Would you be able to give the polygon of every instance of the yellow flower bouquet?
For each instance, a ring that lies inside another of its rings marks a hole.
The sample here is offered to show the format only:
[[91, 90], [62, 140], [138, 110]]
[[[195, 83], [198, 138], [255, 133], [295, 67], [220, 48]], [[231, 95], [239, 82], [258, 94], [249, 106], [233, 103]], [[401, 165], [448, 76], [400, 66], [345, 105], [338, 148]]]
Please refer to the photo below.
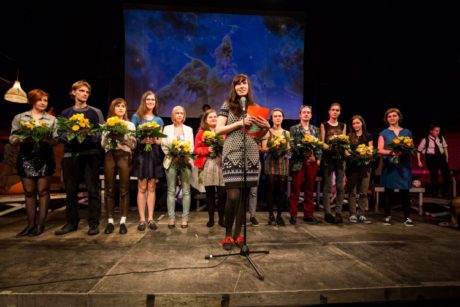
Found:
[[171, 145], [167, 146], [168, 150], [168, 154], [172, 159], [172, 164], [176, 169], [181, 170], [191, 166], [188, 160], [194, 157], [194, 155], [191, 151], [190, 141], [173, 140]]
[[22, 142], [30, 140], [34, 143], [34, 147], [35, 149], [39, 147], [39, 142], [47, 138], [52, 138], [53, 129], [47, 125], [42, 121], [37, 121], [32, 119], [29, 121], [20, 121], [19, 128], [13, 131], [12, 134], [16, 136]]
[[271, 138], [269, 138], [267, 142], [268, 152], [267, 154], [271, 157], [276, 160], [283, 156], [285, 156], [288, 152], [288, 146], [290, 138], [286, 135], [288, 134], [284, 130], [282, 134], [273, 134]]
[[218, 156], [222, 151], [224, 142], [224, 138], [222, 136], [218, 135], [211, 131], [208, 130], [203, 133], [203, 142], [207, 145], [211, 147], [212, 147], [213, 151], [209, 153], [209, 158], [213, 159], [214, 158]]
[[333, 135], [328, 138], [329, 144], [329, 151], [333, 153], [333, 154], [332, 158], [335, 159], [340, 160], [338, 159], [343, 159], [345, 150], [350, 150], [350, 141], [348, 136], [346, 135], [338, 134], [340, 135]]
[[125, 121], [121, 119], [117, 116], [112, 117], [108, 118], [105, 124], [101, 125], [101, 127], [97, 129], [94, 129], [94, 131], [106, 132], [109, 139], [110, 140], [108, 145], [109, 149], [113, 149], [117, 147], [117, 139], [122, 138], [126, 135], [136, 133], [133, 131], [129, 130], [128, 125]]
[[[167, 137], [166, 135], [161, 132], [161, 126], [157, 123], [153, 121], [152, 122], [148, 122], [138, 126], [136, 132], [137, 136], [141, 139], [150, 138], [162, 138]], [[149, 152], [152, 150], [151, 144], [147, 143], [146, 142], [144, 149], [144, 151]]]
[[300, 142], [296, 144], [293, 145], [291, 149], [293, 156], [299, 156], [305, 158], [309, 158], [313, 150], [317, 148], [322, 148], [324, 143], [314, 136], [307, 134], [305, 134], [301, 140], [300, 138]]
[[355, 165], [358, 166], [367, 166], [375, 160], [377, 156], [377, 152], [375, 148], [372, 146], [368, 146], [364, 144], [360, 144], [352, 151], [350, 156], [349, 157], [349, 161]]
[[399, 166], [400, 162], [401, 155], [410, 155], [415, 156], [417, 152], [417, 150], [414, 146], [413, 139], [409, 137], [404, 136], [400, 136], [393, 139], [387, 146], [388, 149], [398, 154], [394, 156], [390, 160], [395, 164]]
[[82, 113], [76, 113], [69, 118], [63, 117], [57, 117], [58, 123], [58, 130], [66, 133], [67, 141], [70, 142], [74, 139], [77, 139], [79, 143], [83, 143], [87, 136], [92, 135], [93, 125]]

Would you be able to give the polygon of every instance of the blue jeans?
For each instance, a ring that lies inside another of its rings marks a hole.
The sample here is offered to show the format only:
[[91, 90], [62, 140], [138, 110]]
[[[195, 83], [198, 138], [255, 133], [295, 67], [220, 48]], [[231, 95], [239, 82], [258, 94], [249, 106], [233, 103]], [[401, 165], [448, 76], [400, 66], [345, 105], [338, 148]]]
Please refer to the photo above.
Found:
[[183, 211], [182, 216], [182, 220], [188, 221], [188, 217], [190, 208], [191, 200], [190, 186], [191, 170], [190, 168], [185, 168], [178, 174], [178, 170], [172, 166], [166, 170], [167, 188], [167, 202], [168, 214], [169, 220], [175, 220], [175, 214], [176, 192], [176, 177], [179, 175], [180, 176], [182, 192], [183, 195], [182, 200]]

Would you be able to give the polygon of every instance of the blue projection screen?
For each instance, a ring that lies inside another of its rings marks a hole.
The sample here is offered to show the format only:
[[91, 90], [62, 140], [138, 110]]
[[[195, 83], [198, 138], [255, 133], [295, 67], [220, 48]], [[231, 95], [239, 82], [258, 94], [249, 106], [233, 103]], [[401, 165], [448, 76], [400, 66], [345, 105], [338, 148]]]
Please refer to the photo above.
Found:
[[151, 90], [156, 93], [161, 117], [169, 117], [173, 106], [180, 105], [186, 108], [188, 117], [200, 117], [202, 104], [208, 104], [218, 110], [228, 95], [233, 76], [239, 73], [248, 75], [253, 87], [255, 99], [258, 104], [271, 109], [278, 107], [283, 109], [287, 119], [298, 119], [298, 108], [303, 103], [304, 81], [304, 20], [291, 17], [282, 17], [234, 14], [182, 12], [151, 10], [128, 9], [124, 11], [125, 23], [125, 94], [130, 112], [136, 110], [144, 91]]

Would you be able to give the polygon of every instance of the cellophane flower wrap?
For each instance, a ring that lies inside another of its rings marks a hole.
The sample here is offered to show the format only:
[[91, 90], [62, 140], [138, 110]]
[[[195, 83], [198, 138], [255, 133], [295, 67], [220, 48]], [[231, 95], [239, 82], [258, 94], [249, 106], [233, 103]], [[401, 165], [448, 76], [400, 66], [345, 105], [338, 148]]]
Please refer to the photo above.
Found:
[[168, 154], [172, 160], [172, 166], [176, 168], [177, 170], [181, 170], [187, 168], [191, 168], [191, 164], [189, 163], [189, 159], [193, 159], [194, 155], [191, 151], [190, 141], [173, 140], [171, 144], [166, 146], [168, 149]]
[[[142, 140], [146, 138], [162, 138], [167, 137], [166, 135], [161, 132], [161, 126], [157, 123], [153, 121], [152, 122], [148, 122], [138, 126], [137, 129], [136, 133], [138, 137]], [[152, 150], [151, 144], [147, 143], [146, 142], [144, 149], [144, 151], [149, 152]]]
[[85, 117], [83, 113], [76, 113], [69, 118], [63, 117], [57, 117], [58, 123], [58, 129], [66, 133], [67, 142], [71, 142], [73, 139], [77, 139], [78, 142], [81, 143], [89, 136], [93, 134], [93, 124]]
[[26, 141], [30, 141], [34, 143], [34, 147], [35, 149], [39, 147], [39, 142], [44, 140], [46, 138], [52, 138], [53, 128], [48, 126], [47, 124], [42, 121], [39, 121], [32, 119], [29, 121], [20, 121], [19, 128], [13, 131], [12, 134], [16, 136], [22, 142]]
[[399, 154], [392, 157], [391, 160], [394, 164], [399, 165], [401, 161], [401, 156], [410, 155], [415, 156], [418, 150], [414, 147], [414, 143], [412, 138], [404, 136], [400, 136], [395, 138], [387, 145], [388, 149]]
[[107, 137], [109, 138], [108, 149], [115, 149], [117, 146], [117, 141], [118, 143], [117, 137], [123, 137], [126, 135], [136, 133], [133, 131], [129, 130], [128, 125], [125, 120], [120, 119], [117, 115], [112, 117], [108, 118], [105, 124], [101, 125], [102, 126], [94, 131], [98, 131], [107, 133]]
[[295, 158], [305, 160], [309, 158], [314, 150], [318, 148], [322, 148], [324, 143], [314, 136], [307, 134], [305, 134], [302, 139], [299, 140], [301, 141], [291, 146], [291, 154], [293, 158]]
[[350, 150], [350, 141], [349, 136], [340, 134], [336, 135], [333, 135], [328, 137], [329, 145], [329, 151], [333, 153], [332, 158], [335, 159], [339, 160], [340, 159], [344, 159], [345, 154], [345, 150], [351, 151]]
[[268, 151], [267, 155], [271, 157], [276, 160], [285, 155], [288, 154], [289, 150], [289, 146], [288, 146], [290, 139], [286, 131], [282, 131], [284, 132], [280, 134], [273, 134], [271, 138], [269, 138], [267, 142]]
[[355, 149], [351, 151], [351, 155], [349, 156], [349, 160], [353, 165], [360, 166], [367, 166], [371, 163], [375, 161], [377, 157], [377, 153], [376, 149], [372, 146], [368, 146], [364, 144], [359, 144]]
[[222, 153], [223, 146], [224, 142], [224, 138], [222, 136], [218, 135], [214, 132], [208, 130], [203, 132], [203, 142], [208, 146], [212, 147], [212, 152], [209, 153], [208, 157], [212, 159], [216, 157], [220, 154]]

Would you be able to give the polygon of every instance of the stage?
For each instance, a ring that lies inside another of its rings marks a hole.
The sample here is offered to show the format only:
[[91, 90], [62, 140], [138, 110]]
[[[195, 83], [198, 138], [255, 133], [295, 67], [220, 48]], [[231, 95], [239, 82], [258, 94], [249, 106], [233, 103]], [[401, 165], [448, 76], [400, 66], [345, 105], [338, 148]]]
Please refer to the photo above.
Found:
[[267, 212], [259, 212], [260, 227], [248, 227], [248, 242], [251, 250], [269, 249], [270, 254], [251, 256], [265, 273], [265, 281], [260, 281], [244, 256], [228, 257], [205, 260], [205, 255], [225, 253], [218, 243], [224, 236], [224, 229], [217, 225], [210, 229], [205, 226], [207, 219], [207, 212], [192, 212], [189, 229], [168, 229], [166, 217], [160, 219], [158, 231], [137, 232], [136, 212], [130, 212], [127, 236], [118, 234], [118, 224], [113, 234], [104, 235], [105, 220], [101, 226], [99, 235], [88, 237], [86, 221], [82, 220], [78, 231], [62, 236], [55, 236], [54, 231], [63, 225], [64, 213], [62, 209], [51, 212], [45, 233], [36, 238], [15, 238], [16, 233], [24, 228], [25, 218], [21, 213], [0, 218], [0, 306], [174, 306], [178, 305], [197, 306], [292, 306], [328, 303], [346, 303], [443, 300], [452, 301], [460, 296], [460, 266], [459, 231], [427, 223], [428, 217], [418, 217], [415, 212], [416, 227], [405, 227], [400, 221], [392, 226], [383, 226], [381, 214], [370, 214], [373, 224], [344, 224], [339, 226], [327, 224], [307, 225], [300, 218], [296, 226], [277, 227], [267, 226]]

